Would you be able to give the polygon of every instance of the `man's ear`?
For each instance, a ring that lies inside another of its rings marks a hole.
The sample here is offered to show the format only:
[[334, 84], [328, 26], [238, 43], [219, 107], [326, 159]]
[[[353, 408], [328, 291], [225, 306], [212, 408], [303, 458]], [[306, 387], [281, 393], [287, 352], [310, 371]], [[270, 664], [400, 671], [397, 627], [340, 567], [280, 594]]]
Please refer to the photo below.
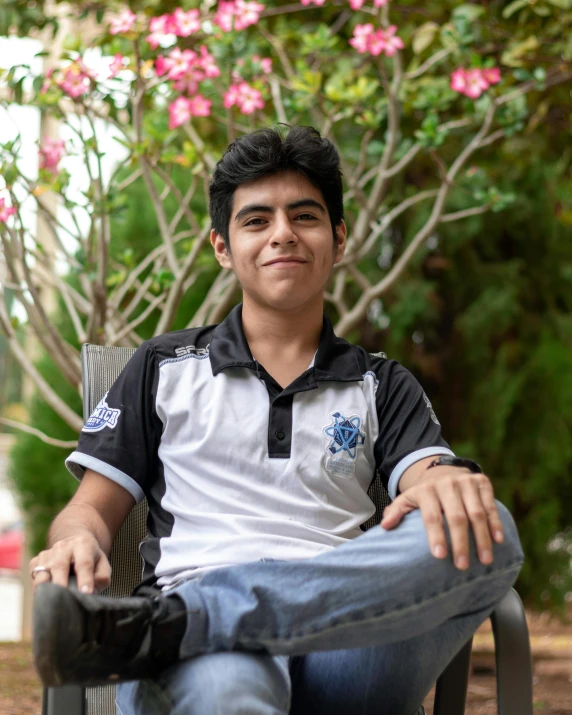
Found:
[[210, 236], [210, 242], [214, 249], [215, 256], [220, 265], [225, 268], [232, 270], [232, 266], [228, 251], [223, 238], [220, 234], [216, 233], [214, 229], [211, 229]]
[[345, 253], [347, 242], [347, 227], [343, 219], [336, 227], [336, 240], [334, 260], [334, 264], [339, 263], [342, 259]]

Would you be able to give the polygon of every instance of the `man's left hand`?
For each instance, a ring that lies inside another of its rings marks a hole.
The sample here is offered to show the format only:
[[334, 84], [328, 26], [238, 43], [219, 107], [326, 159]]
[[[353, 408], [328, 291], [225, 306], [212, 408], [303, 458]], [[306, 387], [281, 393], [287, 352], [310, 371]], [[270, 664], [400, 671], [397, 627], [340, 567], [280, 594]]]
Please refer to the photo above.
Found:
[[503, 541], [503, 529], [494, 499], [492, 484], [486, 475], [472, 472], [463, 468], [447, 466], [436, 466], [419, 473], [414, 484], [403, 491], [385, 510], [380, 526], [388, 530], [396, 527], [407, 513], [420, 508], [427, 533], [431, 552], [437, 558], [445, 558], [447, 554], [447, 544], [443, 520], [444, 513], [449, 529], [454, 561], [457, 568], [464, 571], [469, 565], [469, 525], [473, 530], [480, 561], [486, 565], [493, 562], [492, 539], [499, 544]]

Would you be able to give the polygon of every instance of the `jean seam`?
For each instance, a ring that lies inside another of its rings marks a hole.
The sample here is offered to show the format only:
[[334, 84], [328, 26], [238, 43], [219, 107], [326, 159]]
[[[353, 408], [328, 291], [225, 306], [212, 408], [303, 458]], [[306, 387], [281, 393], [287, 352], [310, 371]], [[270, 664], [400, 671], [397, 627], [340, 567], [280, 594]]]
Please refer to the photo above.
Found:
[[[430, 601], [434, 602], [450, 595], [453, 591], [462, 589], [489, 578], [491, 574], [484, 574], [481, 576], [475, 577], [447, 590], [405, 608], [392, 609], [373, 616], [358, 620], [354, 620], [343, 623], [339, 623], [319, 629], [321, 636], [333, 634], [343, 629], [354, 626], [358, 623], [365, 626], [369, 623], [378, 623], [394, 616], [398, 612], [402, 615], [420, 610], [423, 605]], [[317, 631], [315, 630], [305, 634], [301, 634], [280, 639], [272, 638], [271, 647], [277, 647], [284, 645], [290, 645], [296, 642], [316, 635]], [[494, 571], [495, 575], [500, 575], [507, 574], [514, 571], [520, 571], [523, 561], [519, 561], [515, 565]], [[260, 639], [251, 638], [241, 639], [241, 644], [248, 646], [260, 646]]]

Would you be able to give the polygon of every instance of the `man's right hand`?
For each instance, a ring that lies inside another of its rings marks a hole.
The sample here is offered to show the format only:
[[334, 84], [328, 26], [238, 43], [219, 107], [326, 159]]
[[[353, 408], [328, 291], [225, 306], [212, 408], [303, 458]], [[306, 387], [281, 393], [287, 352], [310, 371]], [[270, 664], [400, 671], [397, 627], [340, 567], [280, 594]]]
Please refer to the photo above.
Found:
[[[41, 552], [30, 561], [29, 568], [34, 590], [39, 584], [51, 581], [56, 584], [67, 588], [72, 565], [77, 579], [77, 586], [80, 591], [88, 594], [104, 589], [110, 584], [111, 574], [111, 567], [107, 557], [92, 534], [86, 533], [71, 538], [59, 540], [50, 548]], [[33, 575], [33, 569], [40, 566], [44, 567], [50, 571], [38, 571]]]

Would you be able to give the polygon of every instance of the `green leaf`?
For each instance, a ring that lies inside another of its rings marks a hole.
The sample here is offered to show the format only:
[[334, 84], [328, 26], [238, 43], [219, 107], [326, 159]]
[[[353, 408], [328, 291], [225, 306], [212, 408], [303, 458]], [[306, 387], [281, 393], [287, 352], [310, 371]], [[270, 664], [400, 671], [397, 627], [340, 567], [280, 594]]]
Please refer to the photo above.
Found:
[[426, 22], [416, 29], [414, 33], [413, 32], [412, 46], [414, 54], [420, 54], [432, 43], [439, 30], [439, 25], [434, 22]]
[[461, 17], [465, 19], [469, 22], [472, 22], [485, 13], [485, 7], [475, 4], [464, 3], [454, 8], [452, 15], [454, 18]]
[[540, 46], [538, 39], [533, 34], [524, 40], [506, 49], [501, 56], [501, 62], [506, 65], [516, 67], [522, 66], [523, 62], [523, 57], [527, 54], [536, 51]]
[[530, 5], [530, 0], [515, 0], [509, 4], [503, 11], [502, 15], [505, 19], [509, 18], [513, 14], [521, 9]]
[[545, 1], [554, 6], [564, 10], [571, 10], [572, 8], [572, 0], [547, 0]]

